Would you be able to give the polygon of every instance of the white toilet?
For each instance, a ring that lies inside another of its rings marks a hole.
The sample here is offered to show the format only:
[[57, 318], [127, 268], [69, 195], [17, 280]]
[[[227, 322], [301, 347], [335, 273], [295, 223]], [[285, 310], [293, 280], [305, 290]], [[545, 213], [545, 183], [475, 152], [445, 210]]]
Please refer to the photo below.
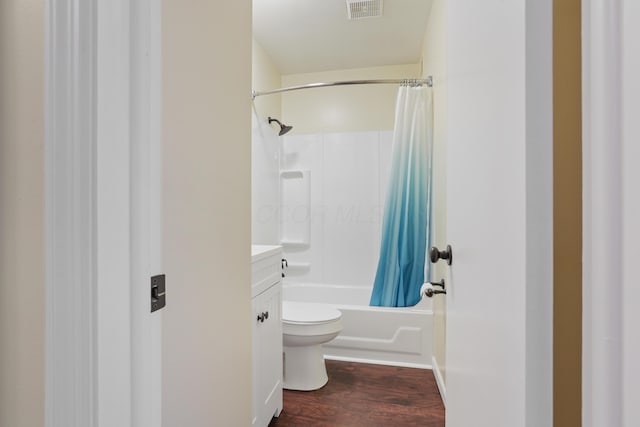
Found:
[[283, 339], [284, 355], [284, 378], [283, 385], [284, 389], [307, 391], [319, 389], [327, 383], [328, 379], [321, 345], [334, 339], [342, 330], [342, 315], [340, 311], [327, 305], [289, 301], [282, 301], [282, 310]]

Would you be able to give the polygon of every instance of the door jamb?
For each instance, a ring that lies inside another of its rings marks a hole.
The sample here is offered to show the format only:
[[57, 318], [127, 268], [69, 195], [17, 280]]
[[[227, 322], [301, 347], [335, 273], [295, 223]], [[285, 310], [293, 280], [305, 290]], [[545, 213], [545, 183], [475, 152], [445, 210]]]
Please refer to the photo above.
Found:
[[160, 0], [140, 0], [132, 4], [125, 0], [53, 0], [46, 5], [45, 198], [46, 321], [45, 388], [45, 426], [57, 426], [160, 425], [160, 313], [149, 314], [148, 277], [160, 269], [160, 85]]
[[603, 425], [623, 425], [622, 419], [623, 395], [622, 391], [623, 375], [622, 355], [623, 295], [622, 257], [623, 253], [623, 177], [621, 172], [623, 160], [622, 115], [623, 110], [622, 47], [622, 0], [582, 0], [583, 137], [583, 285], [582, 418], [584, 427]]

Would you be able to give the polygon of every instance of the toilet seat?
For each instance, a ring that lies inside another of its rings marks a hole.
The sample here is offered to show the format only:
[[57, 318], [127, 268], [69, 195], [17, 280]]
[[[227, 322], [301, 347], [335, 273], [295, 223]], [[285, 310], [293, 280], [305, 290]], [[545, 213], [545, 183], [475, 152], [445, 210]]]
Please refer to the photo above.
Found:
[[291, 337], [295, 336], [300, 337], [317, 337], [316, 339], [338, 333], [342, 330], [342, 313], [338, 310], [325, 304], [309, 303], [293, 301], [282, 301], [282, 319], [283, 333], [285, 336], [285, 342], [291, 342]]
[[338, 310], [332, 307], [322, 304], [308, 303], [293, 301], [282, 301], [282, 320], [284, 324], [299, 325], [319, 325], [334, 322], [342, 318], [342, 313]]

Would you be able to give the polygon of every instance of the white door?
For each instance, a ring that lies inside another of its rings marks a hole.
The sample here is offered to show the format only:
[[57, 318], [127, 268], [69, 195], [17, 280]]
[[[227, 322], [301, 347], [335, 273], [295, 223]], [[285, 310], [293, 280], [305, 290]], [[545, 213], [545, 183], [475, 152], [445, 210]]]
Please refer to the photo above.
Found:
[[474, 426], [513, 427], [529, 425], [548, 426], [552, 424], [551, 355], [552, 240], [551, 121], [551, 1], [449, 0], [447, 21], [448, 57], [447, 237], [453, 249], [453, 262], [448, 275], [446, 349], [447, 426], [460, 427]]

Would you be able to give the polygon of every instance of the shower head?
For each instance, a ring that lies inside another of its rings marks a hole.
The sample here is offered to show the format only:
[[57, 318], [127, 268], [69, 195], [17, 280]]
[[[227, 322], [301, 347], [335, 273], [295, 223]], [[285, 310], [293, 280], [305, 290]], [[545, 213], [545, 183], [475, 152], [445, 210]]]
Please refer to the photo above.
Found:
[[271, 124], [272, 122], [276, 122], [280, 127], [279, 136], [281, 136], [285, 134], [291, 130], [293, 126], [289, 126], [285, 125], [278, 120], [270, 117], [268, 117], [268, 123]]

